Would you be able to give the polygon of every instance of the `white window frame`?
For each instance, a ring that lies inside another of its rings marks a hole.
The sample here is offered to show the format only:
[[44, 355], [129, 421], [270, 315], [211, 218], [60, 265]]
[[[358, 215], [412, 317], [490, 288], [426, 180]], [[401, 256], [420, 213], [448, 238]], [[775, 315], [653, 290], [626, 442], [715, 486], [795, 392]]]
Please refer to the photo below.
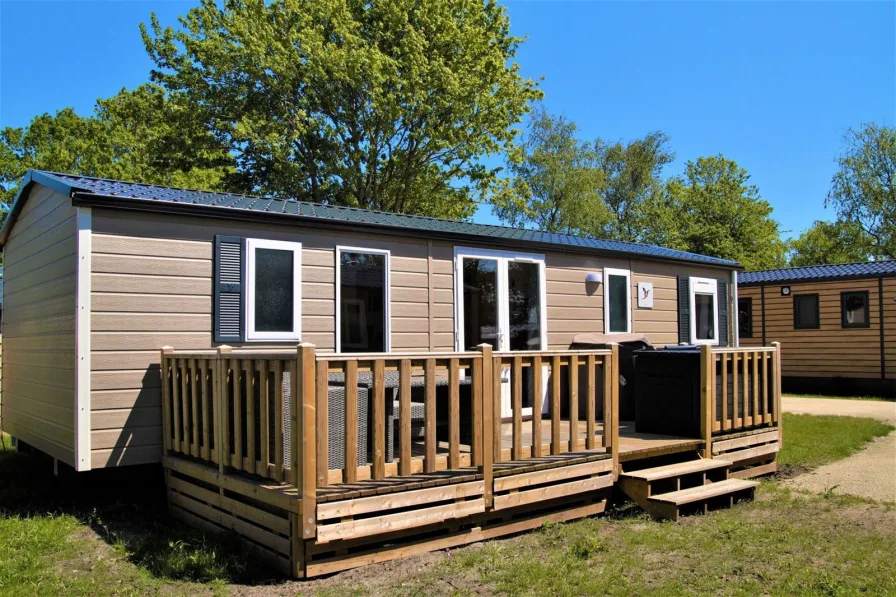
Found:
[[[299, 341], [301, 337], [302, 257], [302, 243], [296, 242], [246, 238], [246, 245], [246, 324], [246, 341]], [[259, 332], [255, 330], [255, 250], [262, 248], [293, 252], [293, 286], [294, 290], [293, 303], [293, 330], [282, 332]]]
[[335, 345], [337, 354], [342, 352], [341, 343], [341, 257], [342, 252], [383, 255], [386, 274], [384, 291], [385, 345], [385, 352], [391, 352], [391, 266], [390, 262], [391, 254], [390, 250], [348, 246], [337, 246], [335, 254], [335, 277], [336, 292], [335, 296], [336, 314]]
[[[695, 277], [689, 278], [690, 334], [692, 344], [699, 345], [719, 345], [720, 330], [719, 329], [719, 310], [718, 281], [715, 279]], [[713, 313], [715, 338], [701, 340], [696, 337], [696, 319], [695, 298], [697, 294], [709, 295], [713, 297], [713, 302], [714, 308]]]
[[[632, 293], [631, 270], [605, 267], [603, 272], [604, 282], [604, 328], [605, 334], [623, 334], [632, 332]], [[610, 331], [610, 303], [609, 278], [611, 275], [618, 276], [622, 276], [626, 278], [626, 313], [627, 329], [624, 331]]]

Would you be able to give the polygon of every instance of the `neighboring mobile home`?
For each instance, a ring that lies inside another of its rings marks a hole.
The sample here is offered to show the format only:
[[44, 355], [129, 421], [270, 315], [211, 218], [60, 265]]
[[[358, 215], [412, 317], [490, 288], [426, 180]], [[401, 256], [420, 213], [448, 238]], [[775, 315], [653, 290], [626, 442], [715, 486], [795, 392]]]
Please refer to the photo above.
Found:
[[896, 261], [881, 261], [787, 268], [743, 273], [738, 280], [738, 307], [741, 344], [745, 346], [765, 346], [774, 341], [781, 341], [787, 348], [782, 357], [784, 391], [842, 394], [873, 394], [896, 395]]

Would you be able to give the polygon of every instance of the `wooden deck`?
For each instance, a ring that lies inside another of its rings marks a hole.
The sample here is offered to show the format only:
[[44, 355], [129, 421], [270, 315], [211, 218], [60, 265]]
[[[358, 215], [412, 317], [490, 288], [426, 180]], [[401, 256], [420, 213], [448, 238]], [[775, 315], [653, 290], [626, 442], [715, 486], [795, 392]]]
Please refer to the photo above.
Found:
[[[618, 384], [610, 383], [618, 370], [618, 350], [529, 353], [493, 353], [486, 344], [478, 352], [416, 355], [316, 355], [312, 346], [303, 344], [293, 354], [221, 349], [215, 353], [162, 351], [162, 381], [166, 476], [170, 513], [181, 521], [210, 530], [235, 532], [257, 556], [290, 576], [304, 578], [533, 529], [548, 521], [558, 522], [602, 513], [623, 476], [644, 476], [652, 467], [680, 464], [676, 471], [693, 471], [697, 460], [719, 458], [711, 492], [691, 473], [658, 482], [666, 497], [650, 494], [655, 488], [630, 490], [657, 516], [676, 518], [691, 502], [727, 500], [730, 487], [746, 494], [752, 485], [732, 481], [773, 472], [780, 443], [779, 353], [777, 347], [750, 352], [703, 348], [699, 438], [637, 433], [632, 422], [618, 420]], [[525, 374], [539, 387], [544, 375], [548, 392], [546, 411], [524, 420], [521, 415]], [[362, 439], [355, 380], [360, 371], [371, 372], [369, 435]], [[385, 418], [385, 371], [399, 372], [399, 419]], [[743, 391], [736, 385], [717, 413], [712, 372], [741, 376]], [[422, 434], [411, 416], [412, 374], [423, 378], [425, 415]], [[509, 367], [514, 416], [508, 423], [500, 420], [499, 396]], [[330, 395], [329, 375], [335, 371], [344, 376], [346, 390], [338, 403]], [[387, 425], [396, 424], [394, 459], [387, 459]], [[342, 468], [330, 469], [328, 457], [334, 447], [346, 456]], [[328, 434], [328, 413], [339, 408], [339, 434]], [[776, 380], [759, 391], [756, 370]], [[450, 382], [437, 385], [436, 378], [446, 376]], [[461, 374], [467, 394], [461, 399]]]

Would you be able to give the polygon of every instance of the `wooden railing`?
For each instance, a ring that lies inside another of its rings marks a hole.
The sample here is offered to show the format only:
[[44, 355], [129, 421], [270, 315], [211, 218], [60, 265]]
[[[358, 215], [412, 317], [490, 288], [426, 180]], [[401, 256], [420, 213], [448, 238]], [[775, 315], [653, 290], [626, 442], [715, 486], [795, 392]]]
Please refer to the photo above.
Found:
[[744, 348], [714, 348], [704, 345], [701, 352], [701, 431], [708, 452], [712, 434], [724, 434], [758, 428], [775, 426], [781, 428], [781, 374], [780, 343], [774, 342], [770, 347]]
[[[218, 464], [220, 470], [235, 470], [296, 486], [304, 497], [330, 484], [476, 467], [485, 478], [490, 477], [492, 464], [567, 452], [605, 449], [618, 462], [618, 384], [611, 383], [618, 368], [618, 350], [493, 353], [489, 344], [465, 353], [316, 354], [313, 345], [303, 344], [293, 351], [234, 350], [226, 346], [213, 351], [178, 351], [165, 347], [161, 355], [165, 454], [181, 454]], [[512, 403], [512, 417], [502, 422], [501, 395], [506, 394]], [[527, 422], [522, 415], [524, 398], [535, 405]]]

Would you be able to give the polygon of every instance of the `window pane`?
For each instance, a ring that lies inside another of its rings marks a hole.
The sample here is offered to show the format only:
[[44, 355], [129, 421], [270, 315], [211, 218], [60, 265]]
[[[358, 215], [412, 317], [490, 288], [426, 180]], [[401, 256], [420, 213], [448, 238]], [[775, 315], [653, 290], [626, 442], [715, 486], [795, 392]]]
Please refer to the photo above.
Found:
[[798, 329], [819, 329], [818, 295], [796, 295], [794, 298], [794, 326]]
[[497, 349], [497, 330], [498, 326], [497, 315], [497, 260], [464, 258], [462, 262], [464, 317], [464, 350], [474, 350], [477, 345], [487, 342]]
[[509, 336], [510, 350], [541, 350], [540, 288], [539, 279], [540, 269], [539, 264], [509, 261], [508, 267], [509, 319]]
[[386, 348], [386, 268], [384, 255], [355, 252], [340, 252], [340, 332], [341, 350], [347, 352], [384, 352]]
[[696, 337], [697, 340], [715, 340], [715, 314], [714, 298], [712, 295], [702, 294], [695, 294], [694, 298], [696, 323], [695, 327]]
[[739, 298], [738, 302], [739, 332], [741, 337], [749, 338], [753, 336], [752, 325], [752, 298]]
[[264, 332], [290, 332], [294, 331], [293, 312], [294, 291], [293, 284], [293, 265], [294, 253], [290, 251], [262, 248], [257, 248], [255, 252], [254, 288], [255, 294], [255, 331]]
[[845, 324], [853, 326], [864, 326], [868, 324], [867, 315], [867, 307], [866, 303], [867, 295], [864, 293], [853, 293], [844, 295], [844, 301], [843, 305], [844, 313], [844, 320]]
[[608, 280], [609, 306], [610, 316], [609, 318], [610, 332], [628, 332], [628, 286], [626, 276], [609, 275]]

